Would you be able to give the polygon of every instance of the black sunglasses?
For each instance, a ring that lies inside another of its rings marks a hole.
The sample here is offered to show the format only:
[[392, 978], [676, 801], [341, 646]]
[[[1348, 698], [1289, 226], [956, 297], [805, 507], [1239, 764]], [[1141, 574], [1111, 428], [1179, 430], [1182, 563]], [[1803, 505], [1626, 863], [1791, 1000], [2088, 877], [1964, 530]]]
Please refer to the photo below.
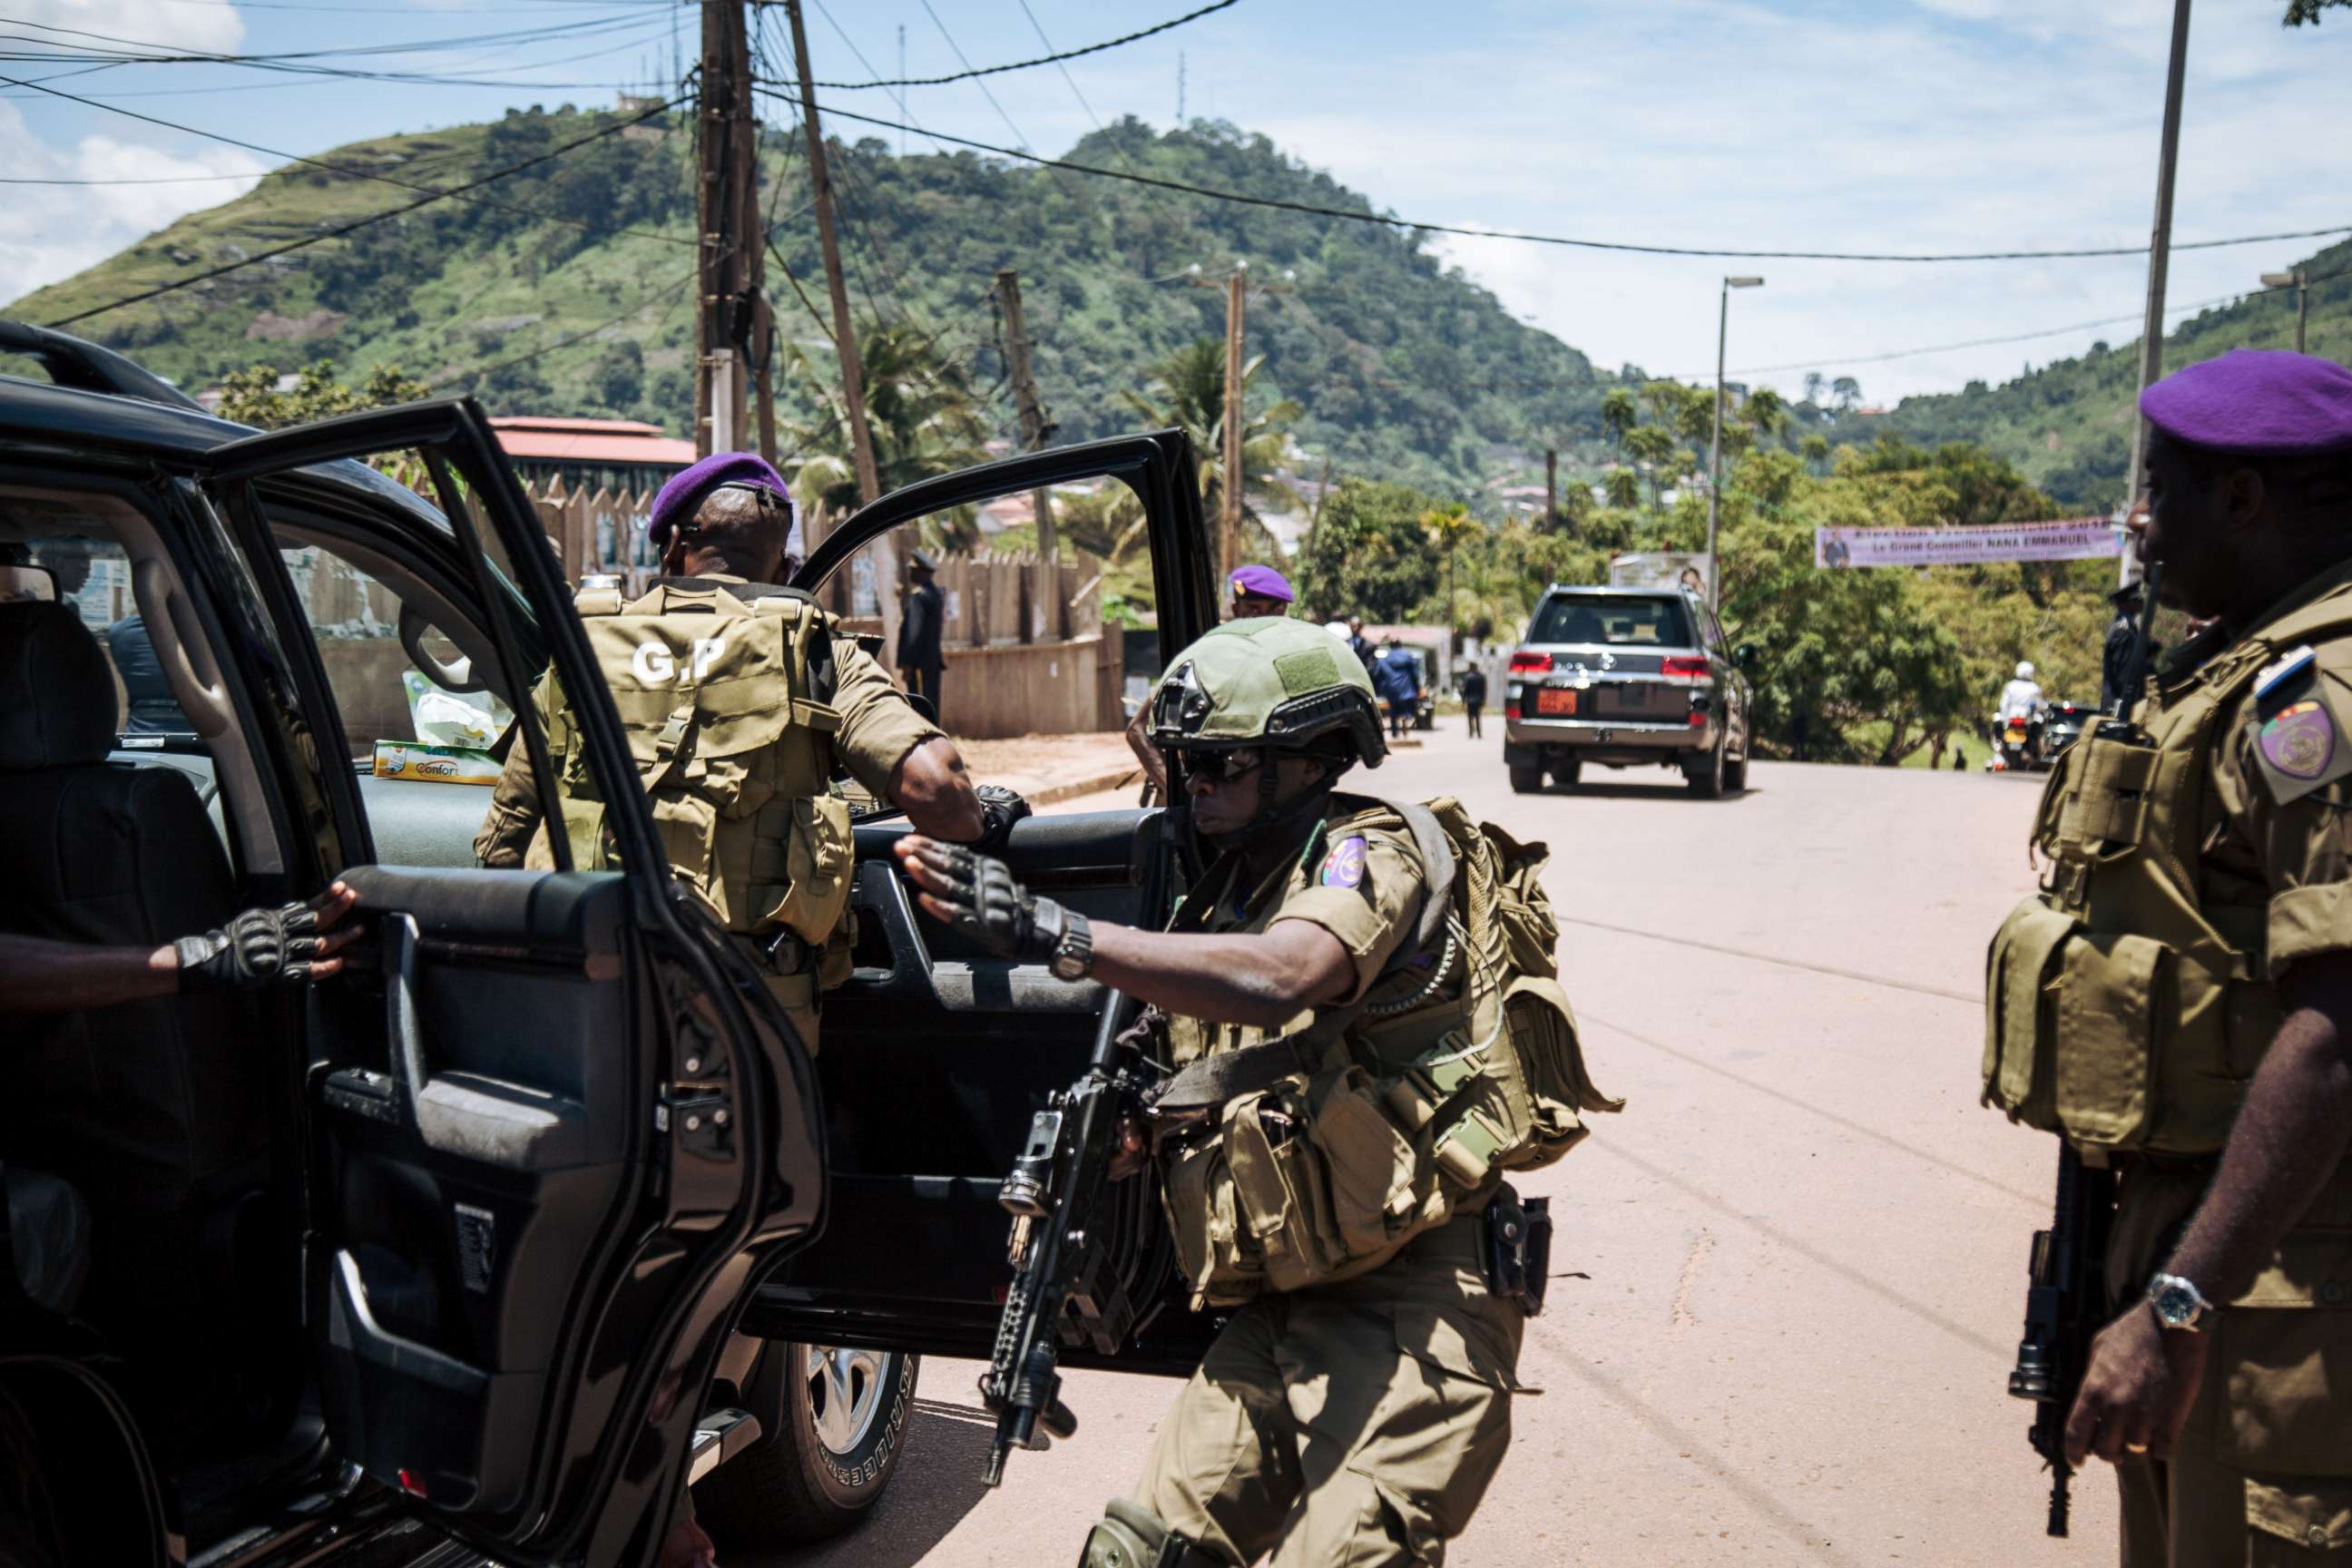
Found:
[[1187, 750], [1181, 753], [1185, 773], [1213, 782], [1227, 783], [1246, 776], [1265, 762], [1264, 751], [1256, 748], [1238, 748], [1226, 750]]

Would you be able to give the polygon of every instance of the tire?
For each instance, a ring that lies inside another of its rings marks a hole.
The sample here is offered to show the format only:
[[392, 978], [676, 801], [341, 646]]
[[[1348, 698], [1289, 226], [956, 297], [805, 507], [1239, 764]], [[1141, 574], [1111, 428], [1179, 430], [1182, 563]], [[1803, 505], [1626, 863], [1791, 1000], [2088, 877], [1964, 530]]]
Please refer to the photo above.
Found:
[[1724, 772], [1724, 783], [1726, 793], [1735, 795], [1745, 793], [1748, 760], [1747, 742], [1744, 739], [1742, 753], [1735, 763], [1727, 758]]
[[1512, 763], [1508, 770], [1510, 785], [1515, 794], [1538, 794], [1543, 787], [1544, 771], [1540, 764], [1527, 764]]
[[1726, 792], [1727, 777], [1726, 756], [1727, 746], [1727, 737], [1706, 755], [1705, 761], [1696, 766], [1685, 766], [1685, 783], [1694, 795], [1704, 799], [1721, 799]]
[[1580, 777], [1580, 759], [1571, 757], [1554, 764], [1549, 771], [1554, 786], [1563, 793], [1574, 791], [1578, 787]]
[[888, 1486], [903, 1448], [919, 1370], [919, 1357], [905, 1352], [856, 1351], [772, 1341], [765, 1353], [782, 1358], [782, 1406], [775, 1436], [722, 1465], [693, 1489], [697, 1517], [726, 1555], [775, 1546], [814, 1542], [839, 1534], [861, 1521]]

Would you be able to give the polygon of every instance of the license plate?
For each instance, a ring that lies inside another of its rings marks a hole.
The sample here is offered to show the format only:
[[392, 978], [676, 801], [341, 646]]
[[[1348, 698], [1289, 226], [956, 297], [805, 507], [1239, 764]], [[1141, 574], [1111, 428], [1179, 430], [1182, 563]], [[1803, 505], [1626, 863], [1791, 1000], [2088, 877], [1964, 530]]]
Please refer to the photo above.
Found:
[[1537, 690], [1535, 710], [1538, 715], [1573, 715], [1577, 710], [1578, 691], [1568, 688], [1541, 688]]

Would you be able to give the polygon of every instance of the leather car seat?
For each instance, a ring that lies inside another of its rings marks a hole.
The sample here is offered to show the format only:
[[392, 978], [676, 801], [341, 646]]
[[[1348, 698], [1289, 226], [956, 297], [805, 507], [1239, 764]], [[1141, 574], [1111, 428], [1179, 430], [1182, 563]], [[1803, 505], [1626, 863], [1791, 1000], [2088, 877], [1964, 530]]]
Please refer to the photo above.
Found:
[[[90, 1200], [93, 1261], [83, 1309], [177, 1406], [215, 1396], [187, 1386], [195, 1366], [235, 1361], [252, 1327], [236, 1305], [235, 1253], [251, 1245], [242, 1211], [266, 1185], [269, 1163], [268, 1059], [257, 1012], [241, 997], [179, 994], [61, 1015], [9, 1019], [0, 1059], [0, 1158], [58, 1174]], [[237, 910], [236, 889], [224, 848], [189, 779], [178, 769], [110, 763], [120, 709], [116, 681], [99, 643], [70, 608], [53, 602], [0, 604], [0, 931], [74, 942], [152, 948], [220, 925]]]

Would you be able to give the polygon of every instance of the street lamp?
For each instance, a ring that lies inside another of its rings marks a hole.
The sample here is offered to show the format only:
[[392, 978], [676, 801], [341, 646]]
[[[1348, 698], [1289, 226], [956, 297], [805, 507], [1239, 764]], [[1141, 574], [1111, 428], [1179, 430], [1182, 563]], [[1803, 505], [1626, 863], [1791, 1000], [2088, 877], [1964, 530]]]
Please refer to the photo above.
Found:
[[2291, 271], [2261, 274], [2261, 282], [2265, 288], [2276, 289], [2293, 287], [2296, 292], [2295, 353], [2305, 353], [2307, 310], [2307, 276], [2302, 268]]
[[1719, 308], [1718, 362], [1710, 452], [1709, 514], [1706, 549], [1709, 609], [1716, 609], [1719, 604], [1720, 564], [1717, 556], [1721, 477], [1721, 434], [1725, 397], [1724, 386], [1728, 294], [1731, 289], [1761, 287], [1766, 280], [1759, 276], [1724, 277]]

